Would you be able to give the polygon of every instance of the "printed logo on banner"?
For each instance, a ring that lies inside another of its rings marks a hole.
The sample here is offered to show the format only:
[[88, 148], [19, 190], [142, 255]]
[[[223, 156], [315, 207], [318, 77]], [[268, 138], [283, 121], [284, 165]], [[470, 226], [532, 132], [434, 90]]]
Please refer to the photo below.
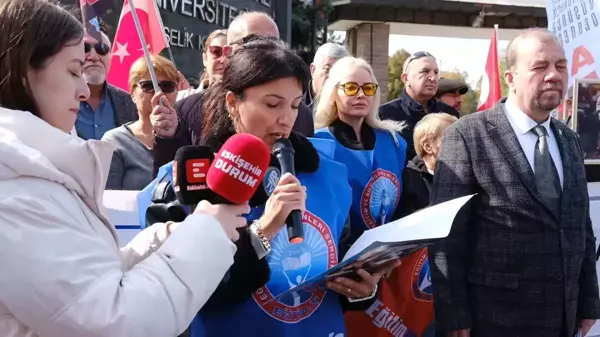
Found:
[[423, 249], [421, 252], [413, 271], [411, 278], [411, 282], [413, 295], [416, 300], [429, 302], [433, 301], [433, 291], [431, 279], [431, 274], [430, 267], [427, 250]]
[[392, 172], [382, 169], [376, 169], [373, 173], [362, 194], [361, 199], [361, 214], [364, 222], [368, 228], [373, 228], [385, 223], [389, 222], [394, 211], [398, 203], [400, 195], [400, 183], [397, 177]]
[[280, 170], [276, 167], [270, 167], [266, 170], [265, 175], [263, 181], [263, 186], [266, 193], [266, 194], [270, 196], [273, 192], [277, 185], [280, 179], [281, 175]]
[[271, 300], [276, 296], [294, 287], [338, 264], [336, 243], [328, 225], [318, 217], [307, 210], [303, 215], [303, 222], [305, 238], [303, 243], [291, 244], [286, 230], [281, 230], [271, 243], [272, 251], [267, 257], [271, 273], [271, 279], [266, 285], [260, 288], [253, 294], [253, 298], [266, 314], [277, 320], [286, 323], [297, 323], [311, 316], [321, 305], [327, 292], [323, 289], [312, 292], [302, 290], [282, 297], [276, 300]]

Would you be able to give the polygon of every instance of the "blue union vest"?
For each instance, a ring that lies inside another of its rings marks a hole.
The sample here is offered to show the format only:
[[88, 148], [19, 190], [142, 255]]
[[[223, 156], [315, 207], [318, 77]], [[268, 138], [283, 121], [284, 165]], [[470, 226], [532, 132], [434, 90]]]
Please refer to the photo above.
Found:
[[376, 143], [373, 150], [356, 150], [350, 149], [339, 143], [326, 127], [315, 131], [315, 137], [334, 141], [336, 145], [334, 159], [348, 168], [348, 177], [352, 192], [353, 201], [350, 215], [351, 227], [361, 232], [391, 221], [400, 198], [402, 178], [406, 155], [406, 143], [399, 134], [396, 143], [389, 132], [381, 130], [375, 130]]
[[[318, 150], [320, 157], [320, 165], [317, 173], [296, 175], [307, 189], [306, 211], [303, 216], [305, 243], [290, 245], [285, 227], [271, 240], [272, 250], [267, 257], [271, 272], [271, 278], [269, 282], [254, 293], [249, 300], [224, 312], [201, 311], [190, 327], [192, 337], [213, 337], [232, 336], [255, 337], [345, 337], [344, 318], [338, 295], [331, 291], [308, 292], [304, 291], [273, 301], [269, 300], [292, 287], [325, 271], [338, 263], [338, 242], [351, 206], [351, 194], [346, 167], [332, 160], [335, 145], [331, 140], [313, 139], [313, 143]], [[280, 173], [276, 170], [266, 172], [265, 180], [277, 182]], [[256, 219], [262, 214], [263, 209], [255, 208], [250, 217]], [[275, 183], [269, 189], [274, 189]]]

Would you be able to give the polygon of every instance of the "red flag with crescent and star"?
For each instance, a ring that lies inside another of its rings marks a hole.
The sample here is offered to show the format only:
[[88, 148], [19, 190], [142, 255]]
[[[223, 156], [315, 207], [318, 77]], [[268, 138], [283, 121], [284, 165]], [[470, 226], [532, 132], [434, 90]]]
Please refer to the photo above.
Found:
[[[129, 78], [129, 71], [133, 63], [145, 55], [143, 50], [130, 8], [129, 0], [125, 0], [113, 43], [111, 64], [107, 78], [107, 82], [128, 92], [129, 92], [128, 82]], [[164, 33], [161, 27], [159, 14], [151, 0], [132, 0], [141, 25], [145, 40], [148, 45], [148, 49], [151, 54], [158, 54], [166, 47], [166, 43]]]

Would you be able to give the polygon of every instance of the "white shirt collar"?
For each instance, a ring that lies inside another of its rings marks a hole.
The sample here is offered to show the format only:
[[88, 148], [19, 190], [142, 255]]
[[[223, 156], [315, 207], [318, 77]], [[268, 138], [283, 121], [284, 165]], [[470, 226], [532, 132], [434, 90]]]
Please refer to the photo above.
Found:
[[[507, 99], [504, 104], [504, 109], [508, 118], [510, 123], [515, 131], [522, 135], [526, 134], [532, 130], [538, 123], [521, 110], [516, 104], [516, 103], [509, 99]], [[549, 136], [553, 134], [551, 130], [550, 125], [551, 118], [549, 116], [546, 121], [540, 124], [547, 130]]]

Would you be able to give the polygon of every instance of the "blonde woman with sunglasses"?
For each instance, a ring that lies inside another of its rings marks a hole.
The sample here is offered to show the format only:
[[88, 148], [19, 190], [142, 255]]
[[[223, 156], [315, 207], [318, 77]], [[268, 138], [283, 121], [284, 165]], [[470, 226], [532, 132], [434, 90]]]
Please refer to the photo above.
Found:
[[[397, 219], [399, 214], [397, 207], [400, 198], [402, 174], [406, 159], [406, 142], [399, 134], [404, 125], [391, 121], [381, 121], [378, 116], [380, 101], [379, 87], [371, 66], [364, 60], [352, 57], [346, 57], [339, 60], [332, 68], [321, 92], [315, 115], [315, 137], [331, 139], [336, 142], [335, 160], [347, 166], [349, 181], [353, 194], [352, 198], [353, 202], [350, 214], [350, 236], [344, 247], [349, 247], [364, 231]], [[368, 313], [373, 311], [366, 305], [367, 311], [347, 311], [346, 320], [348, 336], [383, 336], [393, 332], [385, 329], [396, 329], [395, 325], [379, 327], [372, 324], [373, 319]], [[399, 263], [395, 260], [385, 266], [377, 274], [388, 275]], [[378, 302], [387, 300], [378, 293]]]

